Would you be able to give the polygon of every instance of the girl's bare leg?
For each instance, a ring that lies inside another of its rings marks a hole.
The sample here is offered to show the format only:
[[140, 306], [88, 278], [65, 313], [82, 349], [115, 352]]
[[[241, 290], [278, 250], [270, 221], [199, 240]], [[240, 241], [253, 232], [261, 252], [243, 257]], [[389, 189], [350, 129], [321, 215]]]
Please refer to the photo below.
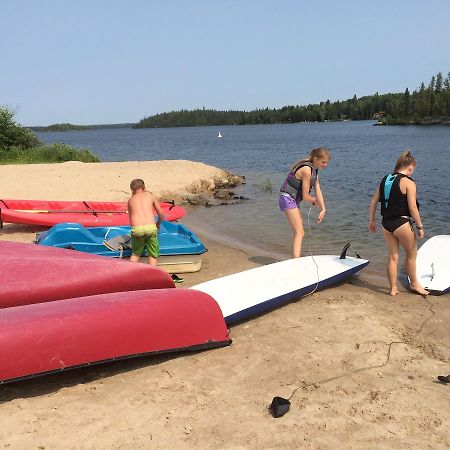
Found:
[[292, 252], [293, 258], [297, 258], [301, 256], [302, 241], [304, 235], [303, 220], [302, 222], [301, 212], [299, 208], [294, 208], [285, 211], [288, 221], [290, 225], [294, 232], [293, 242], [292, 247]]
[[405, 262], [405, 269], [410, 281], [409, 285], [410, 289], [417, 292], [422, 295], [428, 295], [429, 293], [419, 282], [417, 278], [416, 268], [417, 246], [416, 236], [410, 224], [406, 223], [393, 232], [394, 234], [400, 242], [406, 253]]
[[383, 228], [383, 233], [386, 244], [388, 248], [388, 255], [387, 274], [390, 286], [390, 295], [394, 296], [398, 294], [397, 279], [398, 270], [399, 252], [399, 240], [391, 233], [387, 231]]

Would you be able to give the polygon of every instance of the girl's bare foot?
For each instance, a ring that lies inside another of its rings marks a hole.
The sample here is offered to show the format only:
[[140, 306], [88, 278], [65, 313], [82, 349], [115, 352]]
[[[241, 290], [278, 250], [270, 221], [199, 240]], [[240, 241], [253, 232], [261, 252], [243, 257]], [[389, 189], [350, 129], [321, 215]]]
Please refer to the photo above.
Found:
[[393, 296], [397, 295], [399, 293], [399, 289], [398, 291], [397, 287], [393, 288], [391, 288], [390, 295]]
[[428, 291], [421, 286], [421, 285], [417, 283], [418, 284], [411, 283], [410, 285], [409, 283], [409, 288], [414, 291], [418, 293], [423, 296], [427, 296], [429, 293], [429, 291]]

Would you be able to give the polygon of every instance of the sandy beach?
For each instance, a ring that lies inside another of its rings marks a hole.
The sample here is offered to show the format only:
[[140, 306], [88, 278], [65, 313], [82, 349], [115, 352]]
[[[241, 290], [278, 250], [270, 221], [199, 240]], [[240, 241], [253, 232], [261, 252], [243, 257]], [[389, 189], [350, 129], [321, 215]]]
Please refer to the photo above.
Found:
[[[376, 284], [352, 276], [347, 282], [316, 293], [249, 321], [231, 327], [232, 346], [209, 351], [140, 358], [85, 368], [0, 386], [0, 447], [12, 449], [134, 449], [165, 448], [246, 449], [279, 448], [332, 449], [336, 448], [379, 449], [450, 449], [450, 421], [448, 413], [450, 386], [438, 383], [435, 376], [450, 374], [450, 295], [423, 298], [403, 290], [395, 298], [389, 297], [387, 280]], [[163, 198], [182, 198], [184, 194], [209, 186], [227, 175], [222, 169], [191, 161], [150, 161], [142, 162], [85, 164], [76, 162], [51, 165], [0, 165], [1, 198], [63, 200], [126, 200], [129, 196], [129, 182], [134, 178], [143, 178], [150, 190]], [[276, 261], [273, 255], [230, 247], [200, 235], [207, 249], [201, 271], [183, 275], [184, 281], [179, 287], [188, 287], [203, 281]], [[31, 243], [37, 230], [27, 226], [6, 224], [0, 231], [0, 239]], [[291, 399], [291, 409], [284, 417], [274, 419], [267, 409], [275, 395]], [[189, 214], [181, 221], [190, 226]]]

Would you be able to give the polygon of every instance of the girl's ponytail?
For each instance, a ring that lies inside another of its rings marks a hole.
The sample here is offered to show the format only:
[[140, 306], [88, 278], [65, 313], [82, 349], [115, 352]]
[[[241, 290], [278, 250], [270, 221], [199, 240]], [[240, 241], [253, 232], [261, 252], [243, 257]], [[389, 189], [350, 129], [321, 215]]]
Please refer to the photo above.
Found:
[[395, 172], [396, 172], [410, 165], [416, 166], [416, 159], [414, 158], [409, 150], [404, 150], [398, 159], [395, 166], [394, 171]]

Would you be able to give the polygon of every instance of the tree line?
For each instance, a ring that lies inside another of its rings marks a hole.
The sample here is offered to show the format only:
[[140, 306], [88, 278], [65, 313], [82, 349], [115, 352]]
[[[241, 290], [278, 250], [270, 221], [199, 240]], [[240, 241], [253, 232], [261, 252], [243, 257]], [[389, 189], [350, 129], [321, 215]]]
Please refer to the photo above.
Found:
[[327, 101], [305, 106], [285, 106], [278, 109], [272, 108], [258, 109], [251, 111], [242, 111], [236, 110], [220, 111], [202, 108], [201, 109], [173, 111], [146, 117], [136, 124], [135, 128], [151, 128], [224, 125], [248, 125], [265, 124], [332, 121], [347, 120], [377, 120], [378, 125], [405, 124], [450, 124], [450, 71], [445, 78], [439, 73], [433, 77], [427, 86], [422, 82], [419, 88], [411, 93], [408, 88], [402, 93], [375, 94], [358, 98], [355, 94], [351, 99], [333, 102]]

